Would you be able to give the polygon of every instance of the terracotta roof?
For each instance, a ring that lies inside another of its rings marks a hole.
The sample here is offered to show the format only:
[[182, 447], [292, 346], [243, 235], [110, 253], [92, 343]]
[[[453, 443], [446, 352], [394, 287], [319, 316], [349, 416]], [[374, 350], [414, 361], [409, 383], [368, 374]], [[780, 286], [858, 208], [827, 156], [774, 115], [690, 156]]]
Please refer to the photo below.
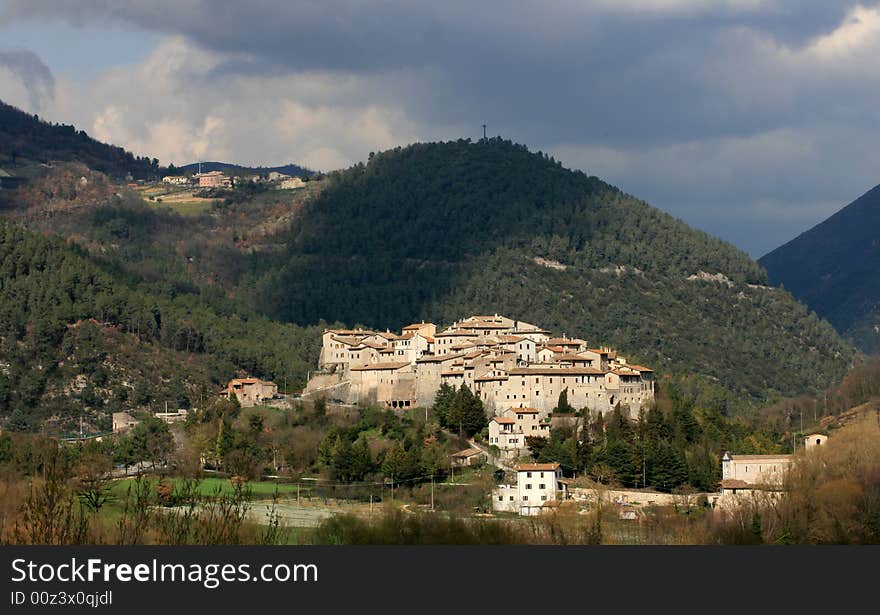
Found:
[[649, 368], [638, 365], [633, 364], [629, 364], [628, 367], [637, 371], [642, 372], [652, 372], [655, 371]]
[[509, 409], [513, 411], [517, 414], [537, 414], [540, 412], [536, 409], [532, 408], [513, 408], [513, 407]]
[[566, 353], [561, 355], [553, 358], [557, 361], [583, 362], [591, 363], [593, 359], [586, 357], [581, 356], [577, 354], [571, 353]]
[[389, 332], [379, 332], [374, 334], [389, 340], [393, 340], [398, 338], [399, 336], [397, 334]]
[[554, 471], [561, 467], [559, 463], [554, 462], [552, 463], [535, 463], [517, 464], [515, 467], [516, 471]]
[[452, 453], [452, 457], [456, 457], [465, 458], [475, 456], [484, 452], [480, 450], [475, 448], [468, 448], [453, 454]]
[[351, 367], [350, 371], [363, 371], [386, 370], [396, 370], [409, 365], [409, 362], [404, 361], [402, 362], [384, 362], [371, 364], [363, 366]]
[[447, 355], [424, 355], [417, 359], [417, 363], [430, 363], [443, 362], [456, 359], [464, 355], [460, 354], [451, 354]]
[[446, 372], [441, 372], [441, 376], [464, 376], [464, 372], [462, 371], [444, 371]]
[[424, 323], [414, 323], [407, 326], [402, 329], [402, 330], [406, 331], [407, 330], [416, 330], [426, 326], [430, 326], [433, 324], [431, 323], [426, 323], [422, 322]]
[[540, 348], [544, 350], [549, 350], [555, 353], [562, 353], [566, 350], [562, 347], [560, 346], [550, 346], [544, 345]]
[[508, 417], [497, 417], [497, 416], [490, 419], [490, 422], [494, 421], [499, 424], [514, 424], [517, 422], [513, 419]]
[[434, 343], [435, 341], [436, 340], [432, 337], [428, 336], [424, 336], [424, 339], [430, 343]]
[[362, 339], [363, 338], [349, 335], [341, 336], [343, 335], [335, 335], [331, 337], [332, 340], [337, 341], [350, 346], [356, 346], [362, 344]]

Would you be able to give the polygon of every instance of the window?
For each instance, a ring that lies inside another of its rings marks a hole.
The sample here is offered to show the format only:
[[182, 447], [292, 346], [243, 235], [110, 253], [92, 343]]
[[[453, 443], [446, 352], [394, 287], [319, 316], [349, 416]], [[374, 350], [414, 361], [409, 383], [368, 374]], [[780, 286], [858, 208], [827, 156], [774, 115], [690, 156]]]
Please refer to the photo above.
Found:
[[514, 499], [515, 498], [511, 495], [510, 497], [509, 495], [509, 501], [513, 501]]
[[542, 484], [544, 483], [540, 484], [539, 485], [539, 489], [543, 490], [546, 489], [546, 484]]
[[503, 501], [503, 495], [499, 495], [498, 497], [498, 501]]
[[532, 477], [532, 473], [531, 472], [527, 472], [527, 478], [531, 478]]
[[532, 484], [528, 483], [530, 484], [526, 484], [525, 488], [528, 490], [531, 490], [532, 488]]
[[541, 498], [541, 500], [545, 501], [547, 500], [547, 496], [546, 495], [542, 495]]
[[523, 501], [528, 501], [528, 496], [526, 495], [523, 496]]

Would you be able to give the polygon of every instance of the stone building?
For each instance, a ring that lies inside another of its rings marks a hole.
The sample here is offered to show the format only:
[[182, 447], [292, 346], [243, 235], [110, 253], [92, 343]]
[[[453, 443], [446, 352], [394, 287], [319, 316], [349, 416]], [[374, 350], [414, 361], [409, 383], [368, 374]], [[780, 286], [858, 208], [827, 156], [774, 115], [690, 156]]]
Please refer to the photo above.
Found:
[[[543, 420], [556, 405], [560, 394], [565, 390], [571, 405], [597, 412], [611, 412], [618, 403], [633, 417], [654, 398], [654, 375], [651, 369], [629, 363], [609, 348], [589, 348], [585, 340], [564, 336], [555, 338], [536, 325], [496, 314], [491, 316], [472, 316], [439, 330], [434, 323], [414, 323], [403, 328], [400, 334], [362, 329], [328, 329], [324, 331], [316, 378], [331, 372], [339, 383], [350, 382], [347, 401], [354, 403], [380, 403], [392, 408], [430, 405], [441, 385], [466, 386], [482, 401], [490, 413], [500, 415], [509, 408], [533, 408]], [[396, 390], [392, 393], [383, 374], [394, 364]]]
[[492, 491], [493, 510], [501, 512], [513, 512], [523, 515], [531, 516], [540, 514], [547, 504], [567, 497], [567, 486], [562, 477], [562, 471], [559, 463], [530, 463], [515, 465], [516, 477], [516, 485], [505, 484], [499, 485]]
[[230, 399], [234, 396], [244, 408], [245, 407], [258, 405], [272, 398], [277, 395], [278, 389], [275, 383], [254, 378], [237, 378], [229, 381], [225, 389], [221, 393]]

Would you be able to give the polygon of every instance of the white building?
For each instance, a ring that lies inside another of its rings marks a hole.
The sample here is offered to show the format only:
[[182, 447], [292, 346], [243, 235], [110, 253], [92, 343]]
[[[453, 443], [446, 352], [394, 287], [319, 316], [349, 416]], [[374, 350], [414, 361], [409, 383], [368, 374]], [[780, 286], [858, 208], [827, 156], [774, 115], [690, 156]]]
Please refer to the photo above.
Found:
[[516, 465], [517, 481], [516, 485], [500, 485], [492, 491], [493, 510], [501, 512], [515, 512], [521, 515], [533, 516], [539, 514], [547, 503], [566, 498], [567, 487], [562, 481], [562, 473], [559, 463], [530, 463]]

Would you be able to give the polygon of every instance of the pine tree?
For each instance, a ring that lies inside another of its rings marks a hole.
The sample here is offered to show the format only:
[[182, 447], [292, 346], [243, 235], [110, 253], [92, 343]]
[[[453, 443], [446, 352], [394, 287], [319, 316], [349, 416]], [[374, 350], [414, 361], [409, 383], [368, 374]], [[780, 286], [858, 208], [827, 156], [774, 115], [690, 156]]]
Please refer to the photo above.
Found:
[[559, 393], [557, 404], [553, 411], [554, 413], [565, 414], [572, 414], [576, 411], [574, 407], [569, 404], [567, 394], [568, 388], [566, 387]]

